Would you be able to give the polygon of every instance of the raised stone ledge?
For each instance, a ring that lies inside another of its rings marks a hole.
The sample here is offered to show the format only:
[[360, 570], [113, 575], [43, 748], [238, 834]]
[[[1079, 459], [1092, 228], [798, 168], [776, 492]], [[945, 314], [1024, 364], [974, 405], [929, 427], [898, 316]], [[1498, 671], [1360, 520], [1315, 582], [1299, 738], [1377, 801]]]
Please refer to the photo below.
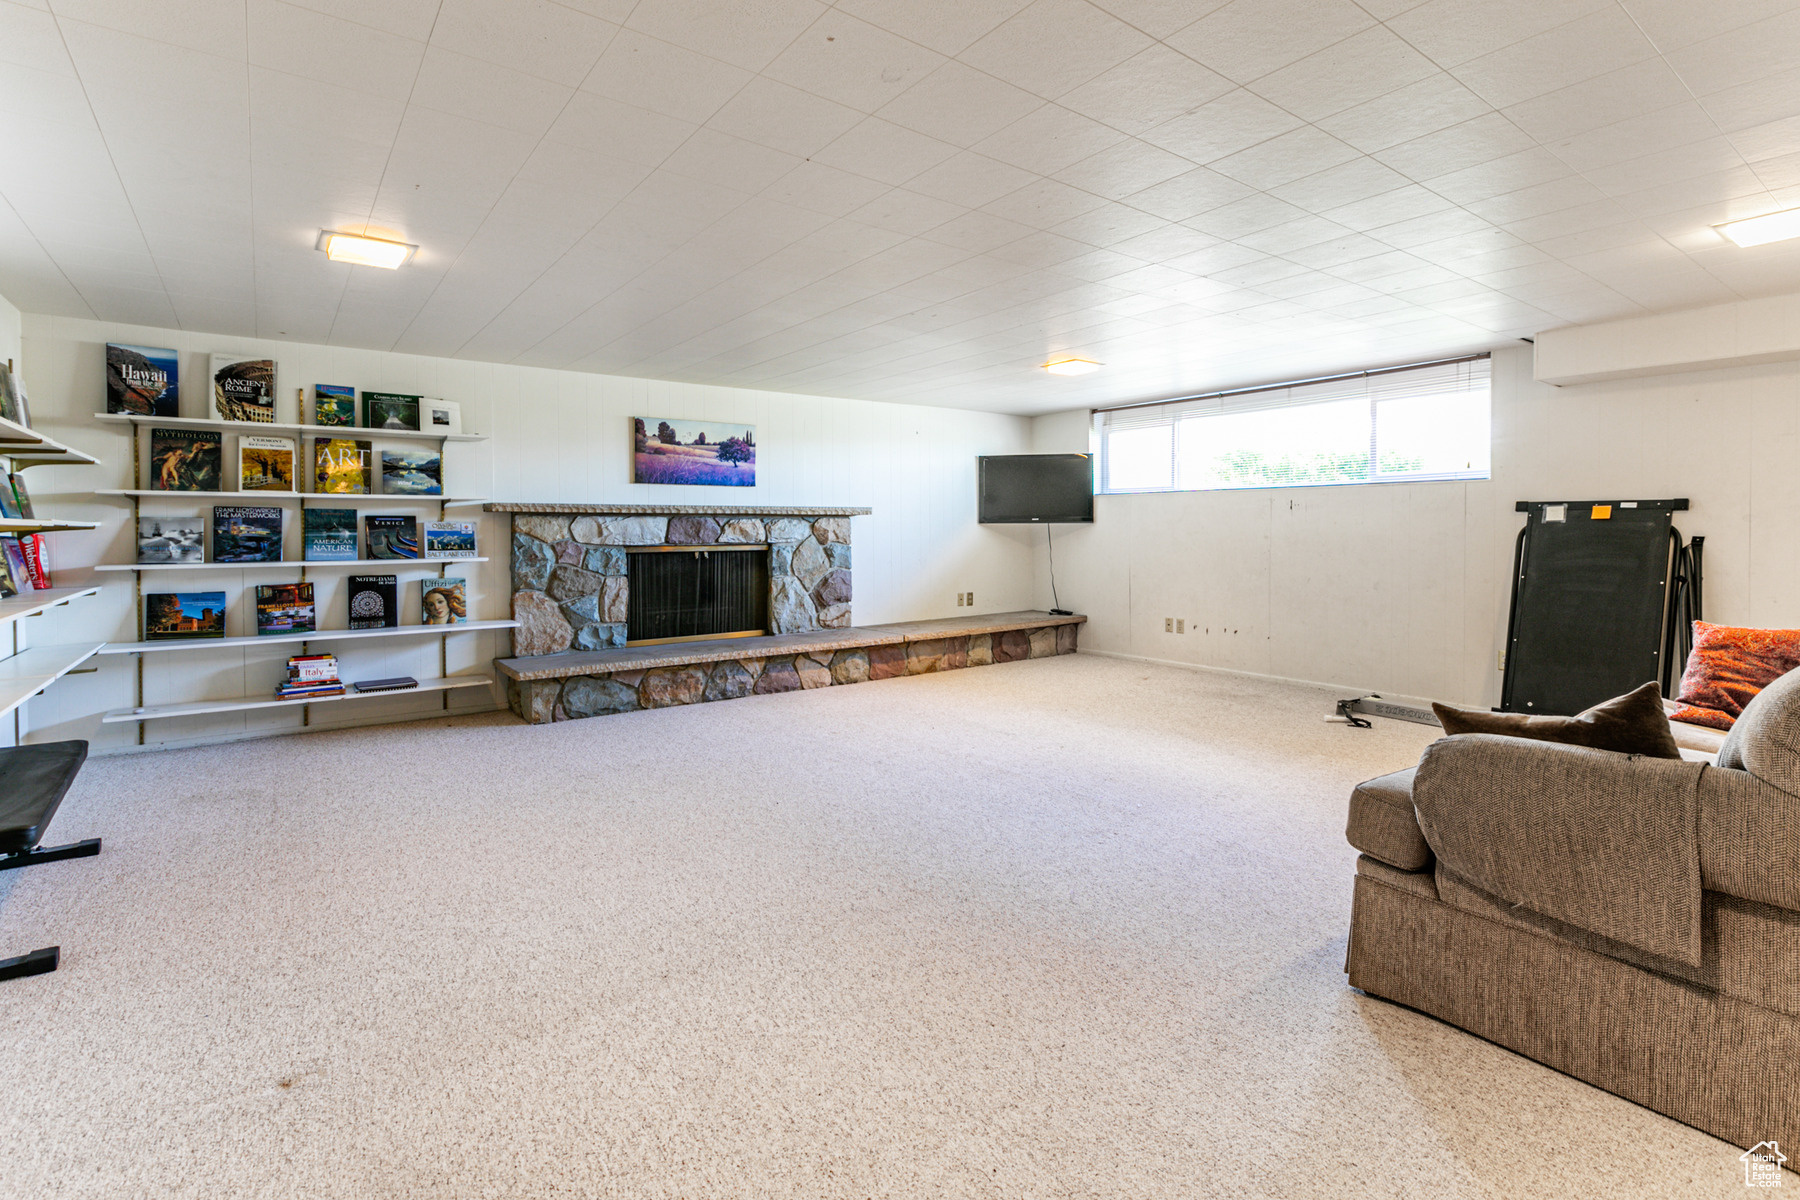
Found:
[[873, 510], [866, 507], [802, 506], [759, 507], [755, 506], [617, 504], [570, 504], [491, 502], [483, 505], [483, 511], [497, 513], [531, 514], [632, 516], [639, 515], [686, 515], [764, 517], [847, 517], [871, 515]]

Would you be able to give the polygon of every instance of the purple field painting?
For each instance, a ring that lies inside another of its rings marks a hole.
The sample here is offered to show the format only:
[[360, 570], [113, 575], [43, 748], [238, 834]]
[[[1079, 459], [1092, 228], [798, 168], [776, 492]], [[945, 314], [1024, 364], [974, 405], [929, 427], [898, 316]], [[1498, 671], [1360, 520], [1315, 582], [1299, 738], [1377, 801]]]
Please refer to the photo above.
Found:
[[754, 426], [726, 423], [634, 418], [634, 482], [653, 484], [687, 484], [721, 486], [755, 486], [756, 450]]

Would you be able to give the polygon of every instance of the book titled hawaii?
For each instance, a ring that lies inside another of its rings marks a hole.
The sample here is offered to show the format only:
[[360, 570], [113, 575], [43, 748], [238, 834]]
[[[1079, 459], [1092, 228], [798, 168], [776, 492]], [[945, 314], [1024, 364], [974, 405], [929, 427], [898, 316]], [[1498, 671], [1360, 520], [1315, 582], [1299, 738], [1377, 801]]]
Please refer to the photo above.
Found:
[[369, 441], [337, 438], [316, 440], [314, 444], [315, 464], [315, 492], [332, 494], [361, 495], [371, 494], [373, 481], [372, 447]]
[[356, 422], [356, 396], [354, 387], [338, 385], [314, 384], [314, 424], [322, 426], [354, 426]]
[[152, 428], [150, 435], [151, 489], [175, 491], [217, 491], [221, 489], [222, 461], [222, 439], [218, 433], [198, 430]]
[[355, 561], [358, 557], [357, 511], [353, 509], [333, 509], [309, 508], [304, 511], [303, 544], [303, 559], [310, 562]]
[[108, 343], [106, 347], [107, 373], [107, 412], [147, 416], [179, 417], [179, 360], [175, 350], [132, 345]]
[[293, 439], [256, 436], [239, 437], [240, 461], [240, 490], [293, 492], [295, 488], [295, 448]]
[[212, 417], [218, 420], [273, 423], [275, 419], [275, 396], [276, 364], [274, 360], [215, 354], [211, 358], [212, 380]]

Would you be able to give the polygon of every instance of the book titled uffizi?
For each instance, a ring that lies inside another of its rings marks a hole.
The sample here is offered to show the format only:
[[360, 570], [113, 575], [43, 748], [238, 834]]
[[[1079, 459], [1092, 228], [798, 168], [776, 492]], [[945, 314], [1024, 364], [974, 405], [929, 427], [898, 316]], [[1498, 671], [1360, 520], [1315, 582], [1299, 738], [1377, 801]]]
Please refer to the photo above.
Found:
[[282, 560], [282, 509], [274, 507], [215, 506], [213, 510], [213, 561], [221, 563], [234, 562], [273, 562]]
[[466, 620], [465, 580], [460, 578], [436, 578], [423, 581], [421, 590], [422, 623], [428, 625], [442, 625], [458, 623]]
[[399, 625], [397, 593], [397, 577], [393, 575], [352, 575], [348, 581], [349, 603], [349, 629], [391, 628]]

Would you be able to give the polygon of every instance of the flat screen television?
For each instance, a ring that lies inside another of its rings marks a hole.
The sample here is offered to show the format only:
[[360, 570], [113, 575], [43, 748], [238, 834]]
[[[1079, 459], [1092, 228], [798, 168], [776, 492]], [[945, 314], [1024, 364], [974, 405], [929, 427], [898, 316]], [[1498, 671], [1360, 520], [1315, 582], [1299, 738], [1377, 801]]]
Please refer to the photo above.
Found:
[[1093, 519], [1092, 456], [1084, 454], [1049, 454], [1041, 455], [983, 456], [979, 458], [979, 523], [1091, 523]]

